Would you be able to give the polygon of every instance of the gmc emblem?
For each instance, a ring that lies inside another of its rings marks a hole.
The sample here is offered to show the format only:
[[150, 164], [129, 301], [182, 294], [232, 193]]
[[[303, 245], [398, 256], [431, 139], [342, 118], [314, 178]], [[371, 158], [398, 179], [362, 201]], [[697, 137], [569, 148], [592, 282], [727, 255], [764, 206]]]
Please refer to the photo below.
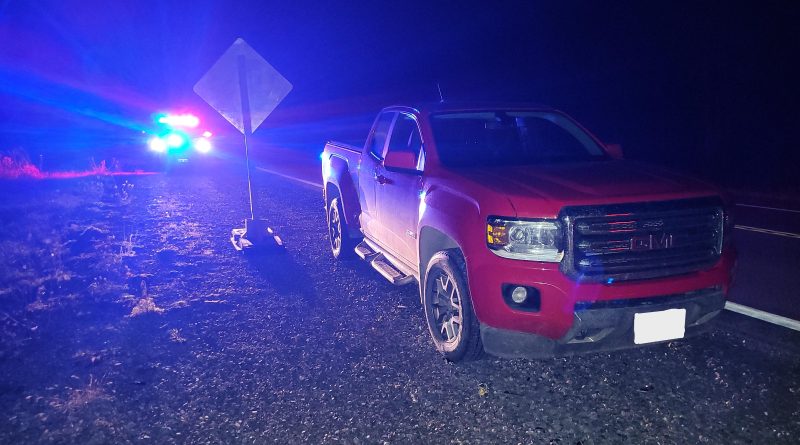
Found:
[[674, 244], [673, 236], [671, 234], [663, 233], [661, 234], [652, 234], [645, 236], [633, 237], [630, 241], [630, 250], [651, 250], [672, 248]]

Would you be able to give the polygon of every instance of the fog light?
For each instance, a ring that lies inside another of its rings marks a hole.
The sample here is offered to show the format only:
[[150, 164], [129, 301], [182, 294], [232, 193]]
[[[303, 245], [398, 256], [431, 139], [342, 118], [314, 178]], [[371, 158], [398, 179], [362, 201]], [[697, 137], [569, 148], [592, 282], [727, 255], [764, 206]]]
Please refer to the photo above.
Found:
[[518, 311], [535, 312], [539, 312], [541, 307], [541, 298], [540, 291], [535, 287], [509, 283], [504, 283], [501, 288], [501, 291], [504, 302], [512, 309]]
[[514, 288], [511, 294], [511, 298], [514, 303], [521, 304], [526, 300], [527, 296], [527, 288], [519, 286]]

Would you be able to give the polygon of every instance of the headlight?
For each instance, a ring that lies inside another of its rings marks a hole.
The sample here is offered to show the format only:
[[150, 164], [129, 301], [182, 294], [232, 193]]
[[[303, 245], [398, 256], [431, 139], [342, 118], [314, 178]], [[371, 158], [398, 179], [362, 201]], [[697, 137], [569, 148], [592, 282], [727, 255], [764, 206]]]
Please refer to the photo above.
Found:
[[534, 261], [553, 262], [560, 262], [563, 256], [561, 229], [557, 221], [553, 220], [527, 221], [496, 218], [489, 218], [487, 226], [487, 245], [494, 253], [502, 257]]
[[158, 137], [152, 137], [148, 142], [149, 149], [155, 152], [162, 153], [167, 152], [167, 143], [162, 139]]
[[198, 152], [203, 153], [209, 153], [212, 148], [211, 142], [206, 138], [197, 138], [194, 142], [194, 147]]

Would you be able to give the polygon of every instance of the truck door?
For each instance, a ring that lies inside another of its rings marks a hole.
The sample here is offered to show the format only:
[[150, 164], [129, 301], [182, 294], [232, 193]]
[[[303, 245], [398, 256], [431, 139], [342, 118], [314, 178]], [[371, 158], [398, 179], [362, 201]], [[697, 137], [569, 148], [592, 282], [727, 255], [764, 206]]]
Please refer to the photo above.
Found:
[[424, 167], [424, 152], [417, 122], [413, 114], [399, 113], [391, 130], [387, 152], [404, 152], [412, 154], [415, 161], [415, 167], [404, 169], [384, 168], [382, 177], [377, 186], [378, 215], [384, 227], [384, 238], [387, 249], [414, 268], [418, 264], [417, 239], [418, 216], [420, 193], [422, 189], [422, 171]]
[[387, 138], [397, 113], [393, 112], [383, 112], [377, 118], [367, 139], [364, 152], [361, 157], [358, 169], [358, 175], [360, 192], [359, 196], [361, 207], [360, 222], [365, 235], [378, 240], [382, 239], [383, 229], [379, 219], [376, 204], [376, 191], [379, 186], [377, 182], [383, 168], [381, 164], [386, 151]]

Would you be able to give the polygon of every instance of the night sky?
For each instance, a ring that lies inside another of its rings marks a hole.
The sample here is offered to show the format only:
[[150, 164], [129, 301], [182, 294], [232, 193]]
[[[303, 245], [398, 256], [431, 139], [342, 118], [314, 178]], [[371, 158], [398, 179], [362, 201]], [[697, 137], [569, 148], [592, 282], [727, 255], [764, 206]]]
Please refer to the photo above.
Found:
[[386, 2], [128, 1], [40, 1], [0, 0], [0, 150], [21, 149], [31, 155], [83, 162], [89, 157], [142, 151], [141, 131], [147, 129], [152, 112], [176, 108], [196, 109], [209, 124], [222, 131], [228, 125], [195, 96], [191, 87], [237, 37], [242, 37], [294, 84], [294, 90], [255, 135], [263, 140], [318, 152], [326, 139], [342, 138], [354, 142], [365, 133], [374, 114], [384, 105], [438, 100], [437, 81], [448, 100], [495, 100], [543, 103], [566, 111], [607, 142], [621, 143], [629, 158], [655, 162], [702, 175], [728, 186], [783, 191], [800, 191], [800, 148], [795, 137], [800, 124], [799, 4], [792, 2], [622, 2]]

